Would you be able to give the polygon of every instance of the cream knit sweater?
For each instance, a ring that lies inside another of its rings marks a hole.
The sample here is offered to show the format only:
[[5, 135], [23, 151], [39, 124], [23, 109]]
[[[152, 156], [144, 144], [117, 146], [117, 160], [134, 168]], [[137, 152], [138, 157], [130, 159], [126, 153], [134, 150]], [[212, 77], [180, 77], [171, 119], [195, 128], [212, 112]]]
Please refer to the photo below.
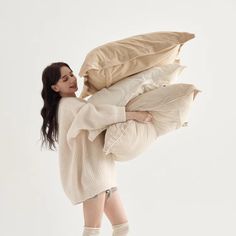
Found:
[[92, 143], [88, 138], [88, 131], [100, 128], [106, 127], [111, 124], [126, 121], [125, 107], [105, 104], [98, 105], [94, 105], [78, 97], [64, 97], [59, 101], [58, 114], [58, 122], [59, 126], [58, 137], [58, 143], [60, 175], [63, 188], [65, 193], [72, 203], [73, 204], [78, 204], [89, 198], [90, 198], [99, 193], [117, 185], [116, 176], [115, 162], [113, 159], [113, 154], [107, 155], [103, 152], [105, 130]]

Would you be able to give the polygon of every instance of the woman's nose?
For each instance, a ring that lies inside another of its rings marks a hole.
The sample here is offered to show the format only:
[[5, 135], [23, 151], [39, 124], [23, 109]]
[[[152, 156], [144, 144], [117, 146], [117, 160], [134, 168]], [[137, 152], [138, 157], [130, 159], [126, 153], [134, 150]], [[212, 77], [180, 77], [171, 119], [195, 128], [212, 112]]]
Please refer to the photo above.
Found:
[[74, 76], [72, 78], [73, 83], [74, 82], [78, 79]]

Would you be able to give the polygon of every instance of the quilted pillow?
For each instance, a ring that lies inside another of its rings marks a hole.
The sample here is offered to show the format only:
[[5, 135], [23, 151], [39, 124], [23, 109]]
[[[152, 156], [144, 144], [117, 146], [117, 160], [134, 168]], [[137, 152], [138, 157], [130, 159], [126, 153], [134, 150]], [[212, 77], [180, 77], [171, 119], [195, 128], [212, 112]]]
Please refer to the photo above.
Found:
[[88, 53], [80, 69], [79, 76], [84, 78], [84, 87], [79, 97], [83, 98], [95, 93], [105, 87], [109, 87], [116, 82], [136, 73], [140, 72], [155, 66], [173, 63], [177, 57], [183, 44], [189, 40], [195, 37], [195, 35], [187, 32], [175, 32], [164, 31], [160, 32], [155, 32], [133, 36], [125, 39], [110, 42], [95, 48]]
[[119, 161], [127, 161], [135, 158], [139, 155], [152, 143], [160, 136], [166, 134], [179, 128], [187, 125], [189, 111], [197, 93], [201, 91], [191, 84], [177, 83], [179, 84], [174, 84], [157, 88], [136, 97], [130, 101], [126, 106], [128, 111], [148, 111], [153, 115], [153, 120], [147, 124], [133, 120], [129, 120], [125, 122], [117, 123], [109, 126], [105, 135], [105, 141], [103, 150], [106, 154], [113, 153], [114, 160]]
[[[127, 78], [117, 82], [108, 88], [104, 88], [92, 95], [87, 101], [94, 104], [94, 105], [99, 104], [108, 104], [121, 106], [125, 106], [130, 100], [139, 95], [143, 93], [151, 90], [160, 86], [167, 85], [171, 83], [175, 82], [176, 77], [180, 74], [185, 67], [179, 64], [179, 63], [175, 63], [152, 68], [147, 70], [128, 77]], [[103, 131], [107, 128], [101, 128], [103, 129], [91, 130], [89, 131], [89, 135], [88, 137], [91, 142]]]

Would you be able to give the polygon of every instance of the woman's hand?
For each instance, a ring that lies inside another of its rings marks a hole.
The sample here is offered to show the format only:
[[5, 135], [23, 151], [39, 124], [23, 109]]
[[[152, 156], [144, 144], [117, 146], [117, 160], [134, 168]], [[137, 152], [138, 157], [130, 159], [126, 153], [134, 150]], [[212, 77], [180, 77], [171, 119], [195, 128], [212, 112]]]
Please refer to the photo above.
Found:
[[126, 120], [130, 120], [131, 119], [141, 122], [145, 123], [153, 121], [152, 120], [152, 116], [149, 112], [145, 111], [137, 111], [133, 112], [126, 112]]

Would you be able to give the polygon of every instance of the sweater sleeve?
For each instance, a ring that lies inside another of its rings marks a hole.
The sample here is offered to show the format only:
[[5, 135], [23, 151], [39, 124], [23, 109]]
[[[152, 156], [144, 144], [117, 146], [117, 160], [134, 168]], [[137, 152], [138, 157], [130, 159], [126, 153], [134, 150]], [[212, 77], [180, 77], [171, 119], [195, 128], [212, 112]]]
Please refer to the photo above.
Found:
[[102, 104], [94, 105], [91, 103], [85, 103], [78, 109], [76, 111], [74, 115], [74, 118], [70, 126], [67, 134], [67, 138], [68, 142], [79, 134], [81, 130], [92, 130], [104, 128], [112, 124], [126, 121], [126, 115], [125, 106], [119, 106], [107, 104]]

